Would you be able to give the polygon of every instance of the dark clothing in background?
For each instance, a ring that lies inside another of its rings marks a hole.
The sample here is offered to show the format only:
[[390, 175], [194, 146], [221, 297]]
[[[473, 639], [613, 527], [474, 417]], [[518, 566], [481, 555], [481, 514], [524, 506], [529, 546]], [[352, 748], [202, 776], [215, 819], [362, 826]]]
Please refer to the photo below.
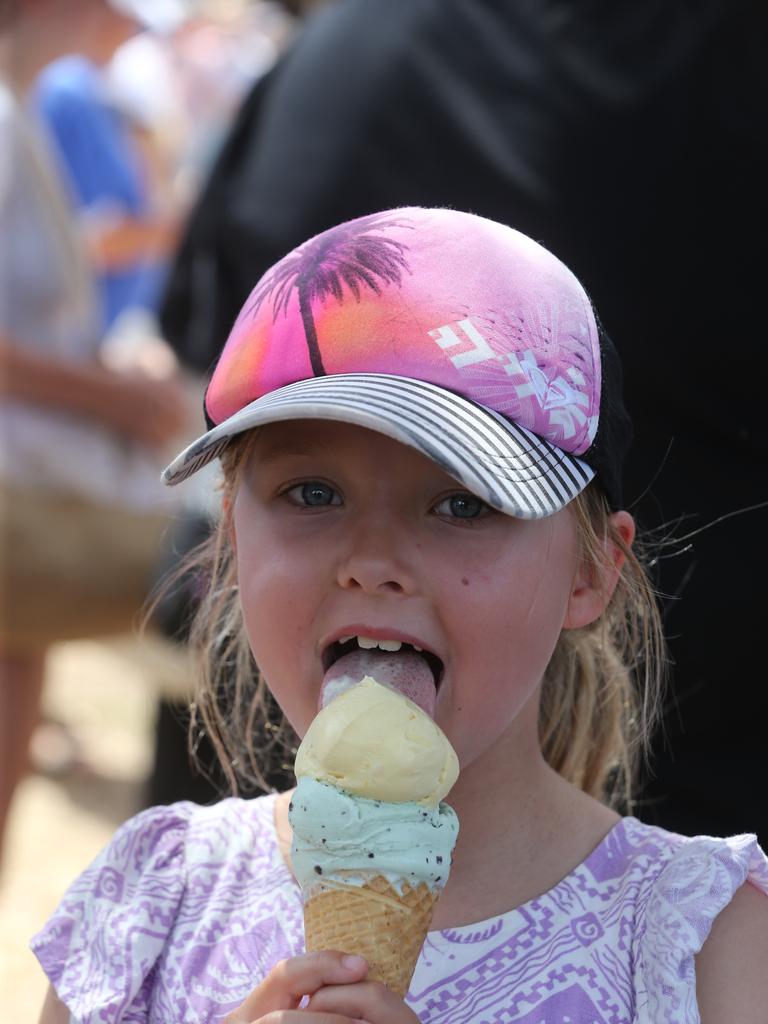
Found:
[[[670, 523], [678, 536], [768, 499], [766, 415], [761, 371], [764, 328], [757, 299], [764, 291], [760, 228], [765, 224], [768, 11], [759, 3], [636, 4], [425, 0], [348, 0], [312, 19], [291, 50], [249, 96], [191, 220], [161, 313], [164, 330], [182, 358], [201, 370], [211, 366], [247, 293], [268, 266], [303, 239], [344, 219], [399, 205], [453, 206], [506, 222], [539, 240], [564, 260], [584, 282], [624, 361], [627, 402], [635, 420], [636, 440], [627, 465], [625, 492], [628, 505], [647, 529]], [[764, 726], [754, 707], [762, 679], [763, 580], [768, 579], [767, 508], [726, 519], [692, 538], [690, 550], [659, 563], [666, 624], [674, 664], [665, 740], [657, 738], [653, 778], [639, 813], [646, 820], [688, 833], [756, 831], [768, 842], [768, 813], [756, 782], [763, 777]]]

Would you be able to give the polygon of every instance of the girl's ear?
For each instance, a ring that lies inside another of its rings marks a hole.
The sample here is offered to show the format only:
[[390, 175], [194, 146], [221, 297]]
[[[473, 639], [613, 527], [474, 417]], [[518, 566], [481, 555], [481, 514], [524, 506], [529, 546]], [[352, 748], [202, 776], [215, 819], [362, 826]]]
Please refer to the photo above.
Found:
[[[600, 566], [582, 559], [575, 576], [563, 628], [572, 629], [589, 625], [601, 615], [610, 601], [618, 581], [620, 572], [626, 557], [624, 551], [632, 545], [636, 530], [633, 517], [625, 510], [611, 514], [609, 521], [610, 528], [604, 541], [603, 552], [603, 562]], [[621, 539], [622, 545], [610, 538], [616, 536]]]

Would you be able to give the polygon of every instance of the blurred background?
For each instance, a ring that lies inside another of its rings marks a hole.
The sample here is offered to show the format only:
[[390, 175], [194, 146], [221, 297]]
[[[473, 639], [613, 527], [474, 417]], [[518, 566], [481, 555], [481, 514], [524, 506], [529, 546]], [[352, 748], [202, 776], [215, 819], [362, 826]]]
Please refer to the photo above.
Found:
[[[201, 402], [208, 373], [239, 307], [262, 272], [295, 244], [341, 220], [404, 204], [454, 206], [510, 223], [546, 244], [582, 278], [622, 356], [637, 438], [628, 464], [625, 499], [648, 536], [670, 649], [670, 684], [634, 814], [686, 834], [752, 832], [768, 843], [763, 719], [754, 713], [764, 669], [761, 638], [765, 604], [756, 583], [766, 571], [766, 429], [761, 375], [763, 262], [753, 258], [753, 235], [765, 219], [768, 14], [756, 1], [620, 4], [592, 0], [440, 0], [0, 0], [0, 920], [0, 991], [6, 1020], [35, 1020], [47, 984], [26, 946], [73, 879], [129, 815], [156, 802], [217, 800], [227, 789], [204, 737], [197, 736], [198, 768], [189, 763], [186, 714], [194, 672], [184, 643], [195, 583], [186, 579], [160, 602], [140, 633], [141, 610], [161, 579], [211, 529], [215, 466], [175, 491], [159, 485], [160, 468], [202, 429]], [[277, 762], [269, 782], [290, 785], [290, 769]]]

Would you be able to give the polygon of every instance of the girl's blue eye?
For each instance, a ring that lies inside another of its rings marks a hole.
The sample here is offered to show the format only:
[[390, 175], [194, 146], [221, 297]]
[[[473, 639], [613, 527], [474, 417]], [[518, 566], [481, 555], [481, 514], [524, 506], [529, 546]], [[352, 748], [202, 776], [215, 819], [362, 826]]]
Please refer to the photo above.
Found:
[[460, 492], [442, 499], [435, 507], [435, 512], [439, 515], [460, 519], [474, 519], [479, 517], [489, 510], [489, 506], [477, 496], [467, 492]]
[[340, 497], [331, 486], [320, 481], [309, 481], [290, 488], [286, 493], [298, 504], [308, 507], [324, 507], [342, 504]]

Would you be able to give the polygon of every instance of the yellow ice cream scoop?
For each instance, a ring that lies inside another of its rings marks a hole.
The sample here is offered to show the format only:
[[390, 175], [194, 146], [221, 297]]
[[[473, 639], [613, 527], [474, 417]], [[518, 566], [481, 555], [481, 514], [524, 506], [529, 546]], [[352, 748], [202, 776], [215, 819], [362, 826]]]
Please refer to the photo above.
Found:
[[451, 789], [459, 774], [458, 758], [449, 741], [434, 721], [415, 704], [395, 691], [368, 676], [338, 696], [319, 712], [307, 731], [297, 753], [295, 771], [297, 778], [307, 776], [332, 784], [351, 794], [369, 799], [396, 802], [414, 801], [425, 806], [436, 806]]

